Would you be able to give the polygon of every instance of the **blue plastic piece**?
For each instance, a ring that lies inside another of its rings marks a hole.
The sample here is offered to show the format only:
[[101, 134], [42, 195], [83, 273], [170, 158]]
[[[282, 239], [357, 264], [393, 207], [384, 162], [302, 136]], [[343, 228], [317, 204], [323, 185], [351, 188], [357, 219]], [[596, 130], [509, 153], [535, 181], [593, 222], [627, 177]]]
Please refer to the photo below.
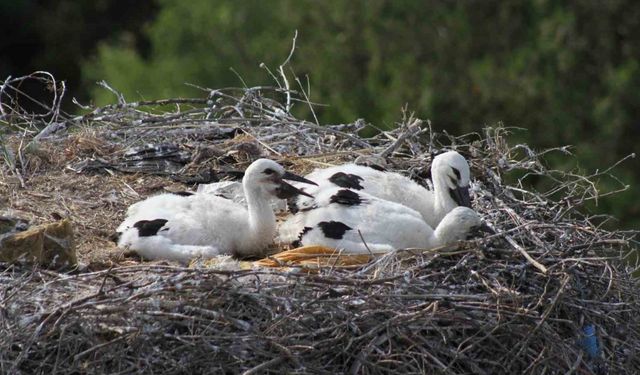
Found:
[[596, 334], [596, 330], [595, 325], [591, 324], [583, 326], [582, 330], [584, 335], [579, 341], [579, 343], [583, 350], [586, 352], [590, 359], [596, 358], [600, 356], [600, 350]]

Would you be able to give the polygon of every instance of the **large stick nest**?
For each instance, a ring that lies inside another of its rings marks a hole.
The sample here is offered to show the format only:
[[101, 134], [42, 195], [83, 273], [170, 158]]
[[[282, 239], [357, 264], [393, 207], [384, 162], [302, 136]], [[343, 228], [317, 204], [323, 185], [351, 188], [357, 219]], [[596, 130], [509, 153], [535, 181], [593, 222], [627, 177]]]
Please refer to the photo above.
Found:
[[[2, 121], [20, 131], [3, 139], [2, 191], [9, 209], [28, 211], [32, 221], [45, 221], [54, 209], [31, 209], [30, 202], [48, 194], [67, 204], [66, 214], [79, 223], [78, 240], [85, 265], [68, 273], [19, 264], [3, 264], [0, 269], [0, 373], [191, 373], [218, 372], [518, 374], [600, 373], [635, 374], [640, 371], [640, 308], [637, 283], [622, 259], [633, 233], [600, 229], [600, 219], [586, 215], [583, 205], [599, 198], [595, 183], [611, 170], [585, 175], [546, 169], [542, 155], [566, 148], [537, 152], [524, 145], [509, 146], [503, 129], [486, 129], [483, 133], [456, 137], [436, 133], [408, 116], [397, 128], [366, 139], [357, 135], [366, 123], [322, 126], [293, 117], [290, 107], [311, 106], [304, 94], [276, 88], [205, 90], [208, 97], [127, 104], [121, 96], [117, 105], [88, 109], [87, 115], [72, 117], [59, 110], [62, 90], [51, 76], [43, 74], [9, 80], [2, 86]], [[152, 181], [158, 186], [211, 181], [242, 169], [258, 156], [268, 156], [299, 172], [356, 158], [419, 178], [427, 177], [431, 157], [444, 147], [459, 151], [471, 161], [474, 207], [495, 231], [453, 246], [427, 251], [400, 251], [355, 268], [326, 267], [310, 272], [274, 269], [226, 270], [131, 261], [106, 244], [106, 226], [115, 226], [127, 204], [154, 192], [142, 187]], [[42, 114], [27, 113], [15, 102], [20, 79], [39, 79], [54, 87], [55, 98]], [[38, 191], [38, 179], [55, 175], [67, 182], [74, 178], [79, 201], [52, 195], [61, 186]], [[531, 178], [546, 180], [544, 191], [535, 191], [524, 184]], [[93, 262], [91, 251], [118, 253], [107, 261]], [[81, 203], [99, 202], [90, 210]], [[109, 204], [99, 203], [108, 194]], [[91, 231], [92, 223], [103, 229]]]

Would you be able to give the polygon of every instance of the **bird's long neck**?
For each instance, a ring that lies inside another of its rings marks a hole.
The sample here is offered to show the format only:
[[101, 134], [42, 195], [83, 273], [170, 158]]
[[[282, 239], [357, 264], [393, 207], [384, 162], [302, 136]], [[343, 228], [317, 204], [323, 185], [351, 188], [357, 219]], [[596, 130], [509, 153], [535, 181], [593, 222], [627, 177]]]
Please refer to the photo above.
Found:
[[435, 242], [436, 245], [443, 245], [455, 242], [456, 241], [465, 239], [465, 238], [471, 227], [467, 224], [469, 220], [464, 220], [464, 217], [458, 214], [451, 214], [445, 215], [444, 219], [438, 225], [434, 232]]
[[270, 243], [273, 239], [276, 229], [276, 222], [275, 215], [271, 207], [268, 199], [261, 193], [260, 189], [253, 186], [246, 186], [249, 184], [243, 183], [246, 198], [248, 215], [248, 222], [249, 232], [247, 236], [247, 243]]
[[441, 221], [447, 213], [457, 206], [457, 205], [453, 200], [450, 195], [449, 188], [444, 180], [444, 177], [436, 175], [434, 175], [433, 183], [434, 185], [434, 192], [433, 209], [434, 215], [437, 219], [437, 223]]
[[435, 246], [439, 246], [451, 243], [464, 237], [463, 235], [464, 231], [453, 223], [443, 220], [436, 228], [433, 234], [433, 240]]

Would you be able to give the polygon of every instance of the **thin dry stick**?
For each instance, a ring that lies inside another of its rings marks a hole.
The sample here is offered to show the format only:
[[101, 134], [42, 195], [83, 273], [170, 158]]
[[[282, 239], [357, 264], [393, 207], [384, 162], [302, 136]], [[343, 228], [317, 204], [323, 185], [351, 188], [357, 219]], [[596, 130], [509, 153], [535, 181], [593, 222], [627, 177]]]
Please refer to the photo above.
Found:
[[[230, 150], [236, 135], [250, 133], [258, 143], [283, 155], [279, 160], [302, 172], [312, 167], [308, 159], [333, 165], [351, 161], [359, 155], [385, 154], [400, 173], [423, 168], [433, 152], [454, 147], [467, 156], [473, 171], [474, 208], [497, 234], [436, 249], [392, 252], [363, 266], [340, 267], [341, 256], [329, 259], [330, 267], [307, 271], [293, 260], [283, 268], [230, 270], [208, 269], [205, 261], [196, 262], [191, 268], [159, 263], [139, 263], [131, 259], [112, 259], [69, 274], [18, 265], [0, 265], [0, 367], [6, 372], [73, 374], [91, 366], [93, 372], [201, 373], [215, 371], [336, 373], [351, 369], [359, 373], [547, 373], [580, 372], [585, 356], [576, 344], [581, 322], [595, 322], [603, 360], [612, 373], [634, 375], [640, 363], [633, 349], [640, 340], [640, 303], [637, 298], [638, 282], [614, 256], [628, 252], [634, 233], [604, 230], [598, 217], [580, 215], [580, 204], [604, 195], [592, 177], [546, 169], [542, 152], [523, 145], [509, 146], [502, 128], [456, 138], [426, 130], [405, 137], [406, 129], [394, 129], [368, 140], [358, 136], [359, 123], [321, 126], [284, 113], [287, 103], [309, 103], [310, 94], [286, 90], [283, 85], [205, 90], [202, 98], [139, 102], [150, 106], [122, 103], [94, 109], [85, 119], [57, 117], [69, 126], [40, 139], [44, 148], [67, 155], [62, 163], [51, 160], [51, 171], [37, 167], [28, 150], [22, 153], [22, 172], [29, 194], [10, 181], [0, 184], [10, 207], [31, 213], [35, 222], [50, 221], [49, 213], [61, 210], [78, 219], [77, 236], [81, 245], [96, 239], [95, 231], [117, 226], [118, 217], [132, 203], [149, 194], [148, 164], [133, 177], [118, 172], [129, 147], [152, 143], [169, 144], [187, 154], [206, 144], [221, 151], [198, 166], [188, 154], [184, 165], [217, 171], [247, 165]], [[28, 117], [23, 110], [9, 111], [19, 100], [3, 96], [3, 109], [20, 123], [20, 133], [12, 134], [9, 145], [29, 144], [38, 129], [45, 128], [57, 111], [44, 110], [49, 117]], [[535, 175], [552, 185], [553, 196], [522, 184], [509, 188], [501, 179], [506, 172]], [[87, 130], [105, 143], [100, 150], [74, 150], [75, 140]], [[78, 167], [97, 155], [113, 175], [96, 174]], [[99, 211], [86, 209], [98, 197], [112, 194], [97, 187], [104, 182], [117, 198]], [[68, 167], [76, 171], [73, 185], [55, 176]], [[177, 125], [199, 130], [190, 134], [173, 132]], [[10, 175], [12, 166], [2, 164], [0, 176]], [[95, 190], [68, 189], [86, 184]], [[304, 255], [301, 265], [314, 262]], [[222, 129], [237, 129], [227, 137]], [[55, 201], [50, 186], [56, 186]], [[317, 156], [320, 147], [328, 152]], [[544, 359], [552, 352], [554, 361]]]

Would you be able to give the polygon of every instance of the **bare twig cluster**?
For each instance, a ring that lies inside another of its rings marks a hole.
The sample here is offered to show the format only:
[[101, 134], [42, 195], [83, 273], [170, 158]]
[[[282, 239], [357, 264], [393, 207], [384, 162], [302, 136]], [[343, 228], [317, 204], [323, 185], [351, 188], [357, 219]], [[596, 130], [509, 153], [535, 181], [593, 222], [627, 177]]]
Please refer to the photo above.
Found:
[[[90, 127], [102, 144], [91, 153], [80, 153], [65, 166], [85, 174], [102, 170], [181, 175], [207, 164], [215, 169], [244, 166], [254, 157], [267, 155], [300, 170], [356, 159], [418, 178], [428, 178], [430, 159], [443, 148], [456, 149], [467, 157], [472, 167], [474, 207], [494, 232], [448, 247], [426, 251], [410, 250], [389, 254], [357, 269], [326, 268], [307, 273], [304, 269], [227, 271], [160, 264], [113, 265], [108, 268], [61, 273], [18, 265], [4, 265], [0, 274], [0, 373], [146, 372], [151, 373], [374, 373], [511, 374], [636, 374], [640, 368], [640, 307], [637, 284], [623, 258], [635, 233], [603, 230], [598, 217], [589, 217], [581, 205], [602, 196], [593, 180], [609, 174], [610, 170], [588, 175], [547, 169], [542, 158], [546, 152], [565, 152], [564, 148], [537, 152], [524, 145], [509, 146], [503, 127], [458, 137], [432, 132], [429, 125], [407, 116], [396, 130], [380, 132], [373, 138], [361, 138], [357, 132], [367, 126], [361, 119], [351, 124], [325, 126], [297, 119], [292, 113], [297, 103], [313, 107], [306, 96], [282, 87], [256, 87], [243, 89], [205, 90], [207, 97], [128, 103], [116, 92], [118, 105], [88, 109], [85, 115], [65, 118], [65, 129], [74, 126]], [[549, 180], [550, 189], [539, 192], [527, 187], [526, 180], [532, 176]], [[59, 130], [40, 137], [37, 142], [54, 142], [71, 136]], [[157, 163], [136, 169], [136, 161], [152, 159]], [[14, 166], [27, 178], [31, 172], [25, 164]], [[159, 160], [172, 159], [171, 169]], [[155, 145], [155, 156], [151, 156], [149, 142]], [[246, 142], [256, 147], [238, 147]]]

